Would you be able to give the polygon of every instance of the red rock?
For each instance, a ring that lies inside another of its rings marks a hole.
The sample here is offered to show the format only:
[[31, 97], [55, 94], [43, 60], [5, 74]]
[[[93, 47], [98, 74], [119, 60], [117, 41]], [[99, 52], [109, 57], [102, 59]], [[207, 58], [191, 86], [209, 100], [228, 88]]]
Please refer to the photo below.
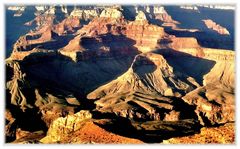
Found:
[[71, 17], [64, 19], [62, 22], [54, 26], [53, 29], [57, 34], [58, 32], [58, 35], [61, 35], [68, 31], [73, 32], [74, 30], [74, 28], [80, 27], [80, 21], [78, 17]]
[[152, 47], [152, 48], [156, 47], [157, 44], [159, 39], [161, 39], [165, 34], [164, 29], [161, 27], [154, 25], [149, 24], [146, 22], [143, 23], [138, 21], [133, 21], [135, 22], [131, 22], [126, 25], [126, 32], [125, 30], [126, 37], [127, 37], [136, 41], [136, 44], [135, 44], [138, 48], [139, 46], [148, 47]]
[[53, 19], [54, 21], [55, 17], [54, 15], [49, 15], [45, 14], [47, 15], [40, 15], [36, 16], [33, 20], [25, 23], [25, 25], [30, 26], [34, 24], [35, 24], [40, 27], [41, 26], [44, 24], [49, 24], [47, 25], [52, 24], [53, 24]]
[[[101, 18], [96, 18], [91, 21], [88, 25], [86, 25], [78, 31], [79, 36], [75, 37], [67, 46], [63, 48], [63, 51], [82, 51], [81, 48], [80, 42], [82, 37], [80, 36], [86, 36], [94, 38], [95, 37], [109, 33], [113, 35], [123, 35], [130, 40], [132, 40], [136, 43], [133, 45], [141, 51], [141, 47], [155, 48], [158, 44], [158, 40], [162, 38], [165, 34], [166, 35], [163, 28], [158, 26], [149, 24], [146, 20], [138, 20], [131, 22], [128, 23], [125, 19], [121, 18], [115, 18], [99, 17]], [[110, 38], [108, 42], [115, 42], [111, 39]], [[118, 41], [121, 42], [125, 42], [123, 41]]]
[[[25, 25], [31, 25], [35, 22], [38, 26], [35, 31], [31, 31], [25, 35], [19, 38], [15, 44], [14, 43], [13, 52], [27, 51], [31, 50], [36, 46], [30, 46], [33, 45], [43, 43], [53, 40], [54, 37], [60, 36], [65, 34], [69, 32], [73, 32], [75, 28], [80, 27], [80, 22], [79, 18], [75, 17], [69, 17], [63, 20], [61, 23], [57, 24], [54, 25], [53, 22], [55, 18], [53, 15], [40, 15], [42, 16], [38, 16], [33, 20], [31, 21], [26, 23]], [[25, 52], [23, 53], [17, 53], [21, 56], [18, 56], [16, 57], [22, 57], [21, 55], [29, 55]], [[16, 56], [17, 55], [15, 54], [11, 54], [14, 55]]]

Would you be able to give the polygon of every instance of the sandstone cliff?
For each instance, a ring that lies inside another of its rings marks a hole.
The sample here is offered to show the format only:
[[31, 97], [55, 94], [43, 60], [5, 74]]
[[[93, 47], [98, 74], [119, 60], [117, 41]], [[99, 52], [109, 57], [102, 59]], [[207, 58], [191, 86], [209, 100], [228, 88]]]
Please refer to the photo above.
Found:
[[104, 144], [108, 143], [121, 144], [133, 144], [131, 143], [138, 144], [143, 143], [142, 141], [135, 139], [124, 137], [107, 131], [97, 125], [92, 118], [91, 112], [83, 110], [73, 115], [68, 115], [68, 116], [63, 118], [63, 117], [56, 119], [51, 125], [48, 131], [47, 136], [40, 140], [40, 142], [45, 143], [54, 143], [58, 142], [63, 143], [86, 144]]
[[205, 20], [202, 20], [205, 24], [207, 27], [207, 28], [212, 29], [212, 30], [217, 32], [217, 33], [225, 35], [229, 35], [230, 34], [228, 30], [215, 22], [209, 19]]

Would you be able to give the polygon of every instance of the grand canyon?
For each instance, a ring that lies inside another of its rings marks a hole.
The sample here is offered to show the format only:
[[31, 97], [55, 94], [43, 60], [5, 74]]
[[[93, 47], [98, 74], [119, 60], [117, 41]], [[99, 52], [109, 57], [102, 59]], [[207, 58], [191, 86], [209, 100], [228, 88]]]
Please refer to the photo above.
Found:
[[234, 18], [235, 6], [211, 5], [41, 5], [37, 6], [29, 5], [10, 5], [5, 7], [6, 20], [5, 99], [5, 142], [16, 144], [134, 144], [156, 143], [161, 144], [233, 144], [235, 140], [235, 62], [234, 39]]

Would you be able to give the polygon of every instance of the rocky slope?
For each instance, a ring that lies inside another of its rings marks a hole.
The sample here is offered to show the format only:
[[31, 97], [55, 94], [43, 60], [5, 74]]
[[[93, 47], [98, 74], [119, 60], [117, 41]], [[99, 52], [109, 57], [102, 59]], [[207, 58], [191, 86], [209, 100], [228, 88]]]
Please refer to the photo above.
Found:
[[[203, 87], [198, 88], [195, 90], [189, 93], [183, 98], [186, 102], [197, 106], [196, 113], [197, 111], [199, 118], [200, 116], [201, 123], [209, 123], [213, 124], [220, 123], [224, 123], [234, 121], [235, 102], [234, 101], [234, 85], [235, 87], [234, 78], [234, 53], [229, 51], [218, 51], [211, 50], [211, 55], [208, 48], [209, 55], [205, 56], [211, 58], [213, 54], [214, 57], [212, 58], [216, 63], [212, 69], [203, 77]], [[227, 56], [222, 57], [223, 52], [227, 55]]]
[[70, 115], [64, 118], [59, 118], [54, 121], [51, 125], [49, 129], [46, 137], [40, 140], [41, 143], [54, 143], [58, 142], [59, 143], [88, 144], [100, 144], [98, 143], [105, 144], [109, 143], [112, 144], [142, 144], [143, 142], [139, 140], [125, 137], [114, 134], [107, 131], [97, 125], [98, 122], [94, 122], [94, 121], [90, 112], [88, 111], [83, 111], [83, 110], [73, 115]]
[[[163, 120], [163, 119], [170, 120], [178, 120], [180, 116], [180, 112], [174, 110], [173, 100], [175, 100], [170, 97], [181, 97], [183, 92], [188, 92], [192, 90], [194, 85], [191, 83], [186, 83], [173, 73], [173, 67], [169, 66], [165, 59], [160, 55], [149, 53], [147, 54], [137, 55], [128, 71], [113, 81], [99, 88], [92, 93], [88, 94], [87, 98], [92, 99], [101, 99], [96, 101], [97, 109], [104, 112], [113, 112], [122, 116], [132, 118]], [[193, 78], [192, 80], [195, 84], [196, 83]]]
[[197, 143], [198, 144], [232, 144], [234, 141], [235, 137], [234, 132], [235, 132], [233, 124], [229, 123], [219, 127], [220, 128], [202, 128], [200, 133], [192, 136], [183, 137], [173, 138], [168, 140], [164, 140], [163, 143], [164, 144], [193, 144]]

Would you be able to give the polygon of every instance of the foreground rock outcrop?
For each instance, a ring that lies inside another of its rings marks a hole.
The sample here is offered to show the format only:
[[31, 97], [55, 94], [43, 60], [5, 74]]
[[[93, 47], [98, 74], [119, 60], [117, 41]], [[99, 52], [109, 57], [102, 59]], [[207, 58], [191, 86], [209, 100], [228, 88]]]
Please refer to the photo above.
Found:
[[169, 139], [170, 140], [165, 140], [164, 139], [163, 144], [231, 144], [233, 143], [235, 139], [235, 135], [234, 124], [230, 123], [219, 127], [220, 128], [202, 128], [199, 134], [196, 134], [192, 136], [181, 137]]
[[83, 111], [83, 110], [73, 115], [68, 115], [67, 117], [61, 118], [56, 119], [51, 125], [47, 133], [46, 137], [40, 140], [41, 143], [63, 143], [84, 144], [108, 144], [106, 143], [115, 144], [142, 144], [143, 142], [139, 140], [125, 137], [114, 134], [107, 131], [95, 124], [93, 119], [90, 118], [92, 118], [92, 114], [88, 111]]

